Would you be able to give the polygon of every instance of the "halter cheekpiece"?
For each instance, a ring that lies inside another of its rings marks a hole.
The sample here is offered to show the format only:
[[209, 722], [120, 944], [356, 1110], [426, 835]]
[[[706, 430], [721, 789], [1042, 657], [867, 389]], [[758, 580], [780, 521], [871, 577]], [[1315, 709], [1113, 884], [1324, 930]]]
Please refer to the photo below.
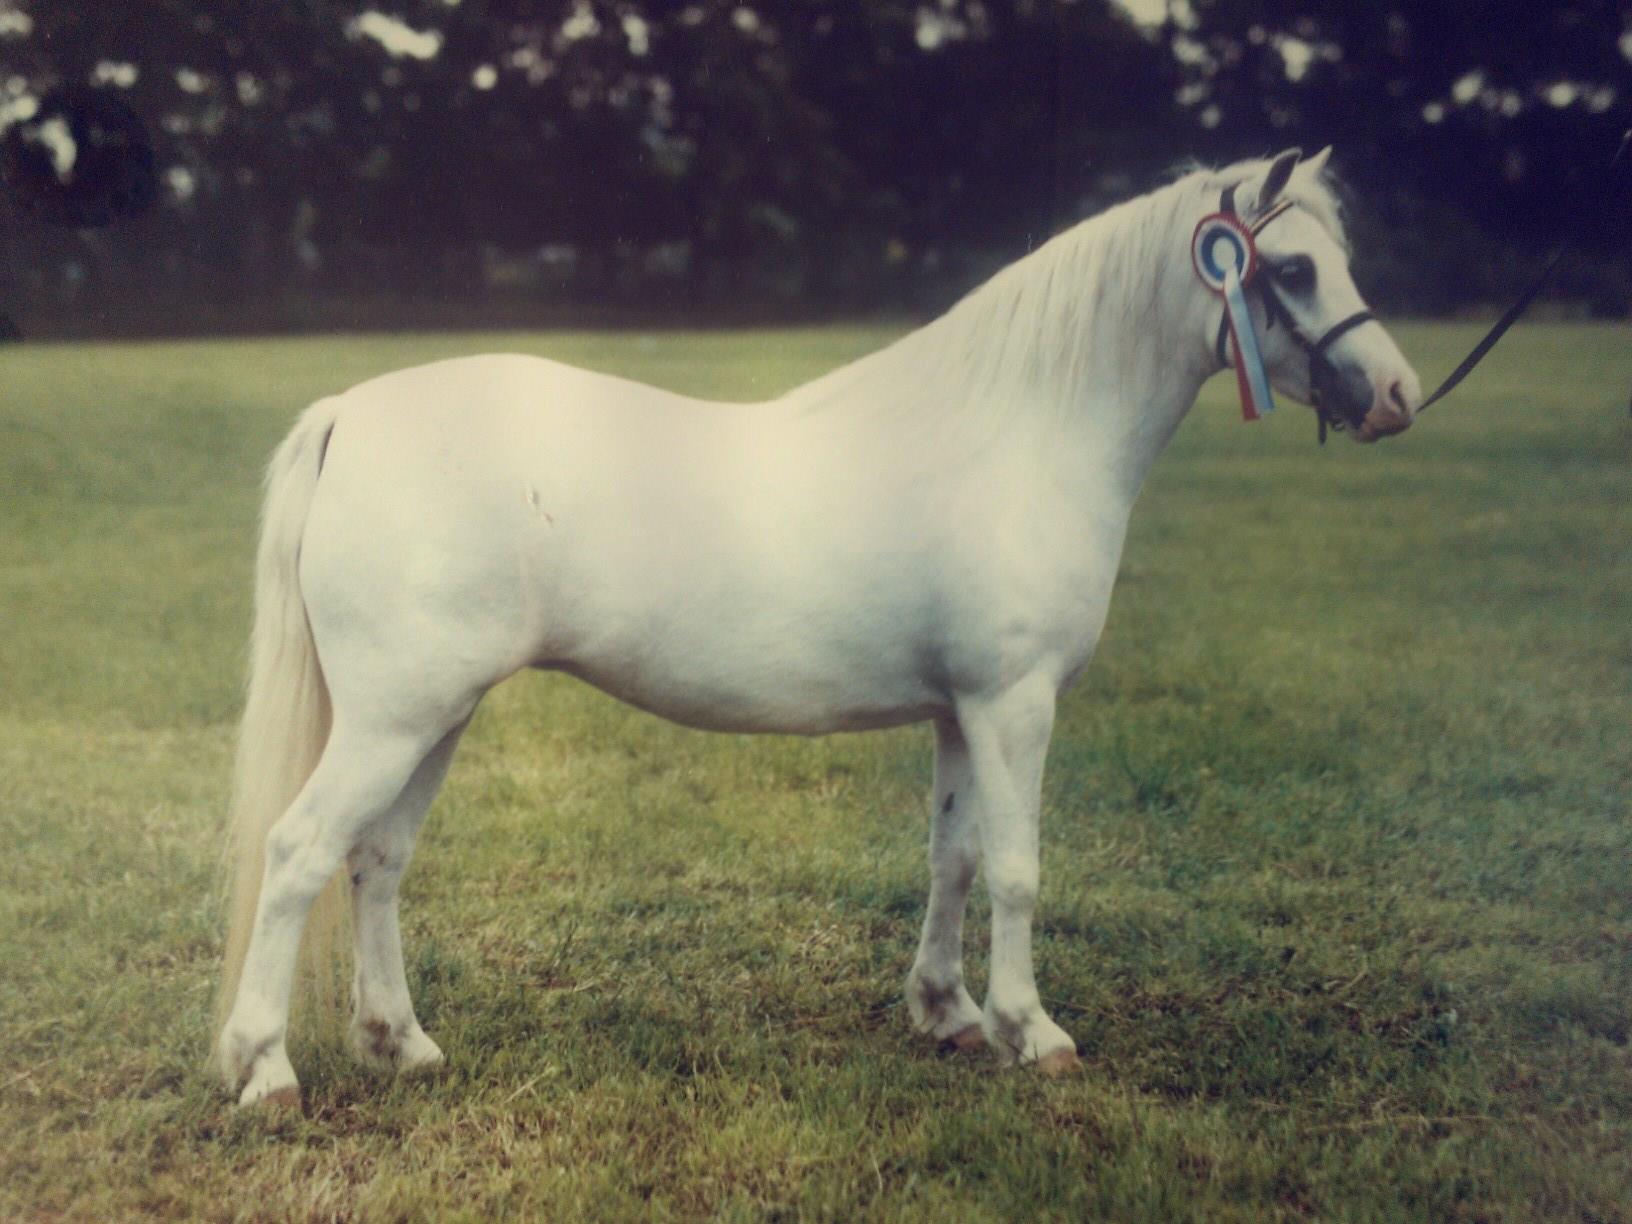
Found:
[[1268, 225], [1293, 207], [1292, 200], [1282, 200], [1251, 221], [1243, 220], [1235, 206], [1235, 185], [1223, 189], [1219, 210], [1199, 221], [1192, 238], [1192, 258], [1198, 280], [1223, 299], [1224, 307], [1215, 346], [1219, 363], [1236, 370], [1244, 420], [1252, 421], [1275, 406], [1246, 295], [1246, 289], [1256, 285], [1265, 305], [1266, 331], [1280, 321], [1309, 358], [1311, 397], [1319, 422], [1320, 441], [1324, 442], [1328, 431], [1360, 427], [1366, 410], [1341, 412], [1332, 404], [1339, 377], [1326, 352], [1339, 338], [1376, 317], [1365, 309], [1342, 320], [1313, 341], [1299, 328], [1282, 299], [1274, 271], [1259, 258], [1255, 239]]

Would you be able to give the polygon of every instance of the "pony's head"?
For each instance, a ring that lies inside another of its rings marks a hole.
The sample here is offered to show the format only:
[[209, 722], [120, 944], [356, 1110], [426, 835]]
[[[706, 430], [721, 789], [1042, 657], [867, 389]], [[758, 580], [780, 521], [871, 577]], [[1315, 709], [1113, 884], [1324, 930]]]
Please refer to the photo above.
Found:
[[[1257, 268], [1245, 291], [1269, 380], [1279, 393], [1317, 408], [1324, 422], [1348, 430], [1357, 441], [1370, 442], [1408, 428], [1422, 396], [1418, 377], [1389, 334], [1368, 311], [1352, 279], [1339, 208], [1324, 174], [1330, 148], [1306, 161], [1293, 149], [1269, 161], [1242, 164], [1209, 179], [1212, 209], [1233, 214], [1252, 235], [1257, 254]], [[1223, 362], [1229, 358], [1217, 297], [1207, 313], [1207, 342]]]

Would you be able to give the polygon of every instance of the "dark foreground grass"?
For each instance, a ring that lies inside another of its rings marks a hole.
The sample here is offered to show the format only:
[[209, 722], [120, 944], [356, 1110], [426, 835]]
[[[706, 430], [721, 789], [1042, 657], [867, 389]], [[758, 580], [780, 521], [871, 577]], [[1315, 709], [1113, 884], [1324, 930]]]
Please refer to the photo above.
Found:
[[[0, 368], [0, 1219], [321, 1219], [1632, 1220], [1632, 833], [1626, 729], [1632, 710], [1632, 427], [1625, 418], [1632, 348], [1610, 328], [1530, 327], [1412, 434], [1377, 447], [1315, 446], [1301, 409], [1250, 429], [1235, 423], [1220, 379], [1159, 467], [1138, 511], [1101, 656], [1063, 708], [1047, 784], [1039, 975], [1058, 1017], [1085, 1044], [1086, 1071], [1063, 1083], [938, 1056], [911, 1036], [899, 996], [921, 914], [929, 744], [921, 730], [811, 742], [700, 735], [638, 715], [569, 682], [530, 676], [494, 693], [467, 740], [405, 888], [410, 967], [422, 1016], [451, 1059], [440, 1078], [398, 1083], [357, 1068], [330, 1045], [299, 1043], [307, 1116], [236, 1112], [203, 1072], [218, 934], [214, 869], [243, 648], [258, 466], [301, 404], [379, 369], [487, 347], [540, 351], [698, 393], [761, 396], [881, 342], [880, 332], [372, 339], [6, 349]], [[1431, 377], [1472, 341], [1471, 329], [1416, 327], [1401, 336]], [[985, 907], [971, 919], [971, 977], [984, 977]]]

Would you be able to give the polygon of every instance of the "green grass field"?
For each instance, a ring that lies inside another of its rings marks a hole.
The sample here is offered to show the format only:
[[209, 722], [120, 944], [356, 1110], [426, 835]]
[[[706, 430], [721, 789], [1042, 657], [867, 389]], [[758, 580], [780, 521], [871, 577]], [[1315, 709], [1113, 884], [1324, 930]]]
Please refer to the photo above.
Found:
[[[0, 1219], [1304, 1220], [1632, 1220], [1632, 513], [1632, 351], [1623, 329], [1530, 325], [1412, 433], [1375, 447], [1315, 446], [1311, 416], [1295, 407], [1248, 429], [1216, 379], [1144, 492], [1099, 657], [1063, 706], [1046, 788], [1038, 975], [1055, 1015], [1085, 1045], [1085, 1073], [1061, 1082], [938, 1055], [911, 1034], [900, 995], [922, 913], [930, 737], [923, 729], [811, 741], [712, 736], [675, 729], [558, 677], [528, 676], [494, 692], [467, 739], [405, 885], [404, 920], [419, 1015], [450, 1057], [440, 1077], [396, 1082], [357, 1067], [331, 1044], [295, 1042], [307, 1114], [237, 1112], [204, 1070], [219, 933], [216, 864], [243, 656], [259, 465], [303, 404], [372, 373], [433, 357], [499, 348], [536, 351], [704, 395], [762, 397], [883, 342], [885, 331], [369, 338], [0, 349]], [[1398, 334], [1430, 382], [1467, 349], [1476, 328], [1412, 326]], [[971, 912], [970, 984], [982, 993], [986, 909]]]

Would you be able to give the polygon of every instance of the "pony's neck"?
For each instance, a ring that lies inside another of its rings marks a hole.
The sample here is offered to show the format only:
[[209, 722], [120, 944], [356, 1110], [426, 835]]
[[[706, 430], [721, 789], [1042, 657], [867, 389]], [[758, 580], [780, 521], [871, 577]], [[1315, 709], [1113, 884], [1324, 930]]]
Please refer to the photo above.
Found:
[[1039, 463], [1064, 479], [1098, 493], [1115, 492], [1131, 504], [1153, 463], [1188, 411], [1212, 366], [1206, 347], [1195, 339], [1206, 327], [1197, 312], [1188, 248], [1188, 183], [1181, 182], [1112, 209], [1074, 227], [995, 275], [940, 318], [889, 347], [792, 393], [787, 399], [805, 411], [863, 411], [882, 429], [908, 429], [943, 462], [961, 452], [984, 453], [995, 444], [1030, 449]]

